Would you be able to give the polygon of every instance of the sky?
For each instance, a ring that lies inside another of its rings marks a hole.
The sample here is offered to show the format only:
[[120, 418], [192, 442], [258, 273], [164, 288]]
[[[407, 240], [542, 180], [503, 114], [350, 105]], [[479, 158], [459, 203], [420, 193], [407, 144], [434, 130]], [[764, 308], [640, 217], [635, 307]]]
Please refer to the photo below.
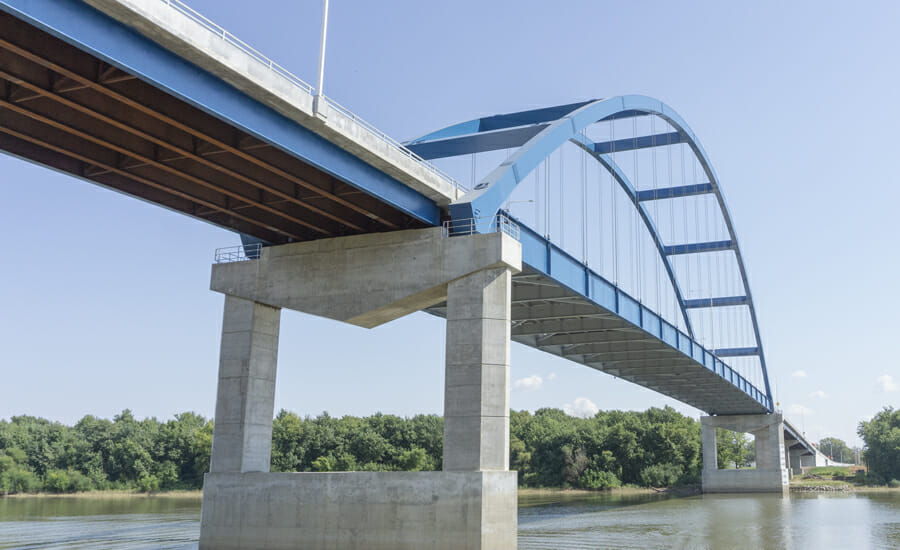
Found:
[[[738, 233], [749, 274], [776, 399], [789, 417], [814, 440], [833, 435], [857, 445], [856, 425], [885, 406], [900, 407], [900, 363], [894, 350], [900, 306], [896, 222], [900, 195], [894, 170], [894, 142], [900, 106], [896, 100], [899, 4], [892, 2], [491, 2], [460, 0], [453, 2], [331, 0], [324, 91], [399, 141], [479, 116], [631, 93], [651, 95], [676, 108], [701, 140], [719, 176]], [[71, 424], [87, 414], [109, 418], [128, 407], [138, 416], [165, 418], [187, 410], [213, 416], [223, 297], [207, 289], [214, 249], [239, 243], [230, 232], [0, 154], [0, 225], [5, 247], [0, 266], [0, 419], [27, 413]], [[371, 331], [286, 310], [282, 313], [276, 406], [302, 414], [441, 413], [443, 393], [444, 321], [420, 312]], [[654, 392], [514, 343], [512, 347], [512, 408], [558, 407], [582, 416], [598, 409], [640, 409], [669, 405], [696, 418], [701, 412]], [[250, 12], [240, 3], [193, 0], [190, 5], [307, 81], [316, 79], [321, 2], [257, 0]]]

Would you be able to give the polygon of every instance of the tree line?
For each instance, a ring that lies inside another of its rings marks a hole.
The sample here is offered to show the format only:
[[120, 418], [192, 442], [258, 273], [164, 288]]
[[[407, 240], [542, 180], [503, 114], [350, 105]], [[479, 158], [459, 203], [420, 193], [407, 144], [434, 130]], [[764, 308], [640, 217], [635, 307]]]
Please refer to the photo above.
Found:
[[[0, 493], [69, 492], [112, 489], [149, 491], [200, 489], [209, 464], [213, 422], [190, 411], [163, 422], [153, 418], [137, 420], [128, 409], [110, 420], [86, 416], [72, 426], [30, 416], [19, 416], [0, 422]], [[520, 486], [602, 489], [627, 485], [660, 487], [699, 483], [702, 464], [700, 423], [668, 407], [640, 412], [606, 411], [589, 418], [575, 418], [551, 407], [533, 412], [510, 412], [510, 468], [518, 472]], [[410, 418], [379, 414], [363, 418], [348, 416], [336, 418], [324, 413], [312, 419], [281, 410], [273, 423], [272, 471], [416, 471], [442, 469], [443, 419], [436, 415], [417, 415]], [[866, 442], [870, 469], [885, 480], [900, 478], [900, 413], [887, 408], [869, 422], [860, 424], [860, 434]], [[753, 461], [753, 443], [747, 436], [722, 430], [718, 434], [718, 467], [750, 467]]]
[[[72, 426], [25, 415], [0, 422], [0, 493], [69, 492], [96, 490], [189, 490], [202, 488], [203, 474], [208, 471], [213, 422], [195, 413], [182, 413], [163, 423], [154, 418], [137, 420], [128, 409], [110, 420], [86, 416]], [[518, 471], [521, 486], [602, 489], [627, 484], [656, 487], [700, 482], [700, 423], [667, 407], [643, 412], [603, 411], [591, 418], [574, 418], [557, 409], [542, 409], [534, 413], [511, 411], [510, 468]], [[273, 422], [272, 471], [416, 471], [442, 469], [443, 419], [436, 415], [416, 415], [408, 419], [379, 413], [365, 418], [346, 416], [338, 419], [324, 413], [312, 419], [281, 410]]]

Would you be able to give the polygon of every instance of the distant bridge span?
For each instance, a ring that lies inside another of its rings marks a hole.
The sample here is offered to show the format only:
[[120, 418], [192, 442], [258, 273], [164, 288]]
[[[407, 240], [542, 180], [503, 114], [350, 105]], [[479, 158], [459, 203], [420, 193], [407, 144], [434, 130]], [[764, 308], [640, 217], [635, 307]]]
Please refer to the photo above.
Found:
[[[421, 537], [446, 528], [473, 538], [469, 547], [509, 546], [509, 527], [515, 525], [515, 480], [508, 475], [509, 339], [569, 359], [662, 393], [716, 416], [704, 418], [704, 463], [715, 463], [715, 426], [756, 434], [759, 478], [746, 485], [728, 472], [704, 472], [704, 487], [783, 489], [787, 466], [800, 467], [801, 455], [815, 456], [815, 448], [777, 412], [745, 265], [717, 175], [694, 132], [671, 107], [646, 96], [623, 96], [472, 119], [401, 145], [325, 96], [316, 101], [314, 88], [176, 0], [0, 0], [0, 151], [240, 233], [247, 261], [213, 267], [213, 288], [227, 294], [212, 469], [206, 482], [203, 546], [253, 547], [261, 542], [257, 535], [230, 531], [219, 513], [249, 514], [244, 498], [293, 499], [296, 492], [323, 494], [350, 516], [367, 513], [384, 494], [435, 497], [407, 509], [422, 510], [448, 495], [468, 495], [457, 503], [467, 510], [503, 510], [495, 518], [467, 519], [460, 525], [439, 518]], [[448, 318], [444, 473], [365, 478], [366, 497], [360, 497], [360, 476], [332, 473], [326, 490], [318, 477], [245, 477], [268, 469], [279, 307], [299, 309], [369, 327], [420, 309]], [[431, 163], [471, 159], [471, 191]], [[420, 545], [393, 525], [369, 524], [395, 547]], [[510, 214], [516, 202], [533, 203], [531, 217]], [[279, 527], [292, 518], [253, 518], [264, 526]], [[297, 530], [288, 535], [294, 543], [311, 534]], [[496, 167], [476, 176], [476, 165]]]

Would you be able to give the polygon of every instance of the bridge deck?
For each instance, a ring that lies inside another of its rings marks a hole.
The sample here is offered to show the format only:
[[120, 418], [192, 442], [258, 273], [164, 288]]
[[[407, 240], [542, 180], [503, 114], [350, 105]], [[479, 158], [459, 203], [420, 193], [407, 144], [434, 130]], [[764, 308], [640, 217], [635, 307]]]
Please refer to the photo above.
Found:
[[[254, 100], [87, 6], [62, 1], [47, 3], [45, 14], [35, 13], [39, 19], [28, 21], [8, 5], [0, 4], [0, 150], [217, 225], [277, 243], [426, 226], [437, 222], [438, 210], [433, 202], [304, 128], [267, 109], [256, 108], [243, 120], [239, 117]], [[113, 61], [101, 49], [103, 45], [79, 42], [100, 34], [105, 38], [119, 34]], [[189, 78], [196, 90], [190, 98], [172, 92], [170, 86]], [[211, 98], [221, 98], [225, 108], [213, 109]], [[255, 117], [256, 125], [239, 124]], [[330, 161], [328, 170], [317, 160]]]

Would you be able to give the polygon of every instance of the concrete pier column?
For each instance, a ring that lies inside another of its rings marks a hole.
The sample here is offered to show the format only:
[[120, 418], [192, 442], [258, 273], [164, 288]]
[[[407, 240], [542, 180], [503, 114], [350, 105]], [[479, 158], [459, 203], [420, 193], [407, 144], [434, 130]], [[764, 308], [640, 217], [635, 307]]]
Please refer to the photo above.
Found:
[[[704, 461], [702, 475], [702, 487], [704, 492], [710, 493], [749, 492], [777, 492], [786, 493], [788, 489], [789, 474], [786, 468], [783, 419], [780, 413], [755, 415], [711, 416], [701, 417], [703, 451]], [[756, 469], [718, 469], [715, 457], [715, 435], [716, 427], [742, 433], [752, 433], [755, 437]]]
[[226, 295], [225, 300], [221, 343], [216, 407], [210, 471], [214, 473], [235, 472], [268, 472], [270, 464], [280, 309]]
[[701, 438], [703, 462], [703, 471], [718, 469], [717, 454], [717, 446], [716, 427], [709, 428], [701, 422]]
[[447, 299], [443, 466], [443, 471], [507, 471], [509, 460], [509, 384], [511, 293], [511, 272], [507, 267], [478, 271], [449, 283]]

